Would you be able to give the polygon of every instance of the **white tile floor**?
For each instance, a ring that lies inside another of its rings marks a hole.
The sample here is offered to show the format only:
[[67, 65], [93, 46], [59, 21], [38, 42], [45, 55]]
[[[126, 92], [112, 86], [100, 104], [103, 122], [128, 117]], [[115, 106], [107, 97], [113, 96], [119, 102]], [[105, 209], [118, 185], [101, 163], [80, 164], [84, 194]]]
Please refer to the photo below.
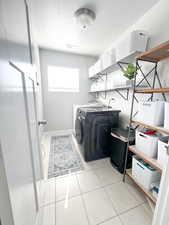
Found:
[[38, 225], [151, 225], [152, 221], [152, 213], [150, 209], [147, 205], [146, 200], [143, 195], [129, 179], [126, 183], [122, 183], [122, 175], [117, 172], [111, 165], [108, 158], [88, 163], [84, 162], [85, 170], [58, 178], [53, 178], [46, 181], [45, 186], [44, 198], [43, 205], [40, 210]]

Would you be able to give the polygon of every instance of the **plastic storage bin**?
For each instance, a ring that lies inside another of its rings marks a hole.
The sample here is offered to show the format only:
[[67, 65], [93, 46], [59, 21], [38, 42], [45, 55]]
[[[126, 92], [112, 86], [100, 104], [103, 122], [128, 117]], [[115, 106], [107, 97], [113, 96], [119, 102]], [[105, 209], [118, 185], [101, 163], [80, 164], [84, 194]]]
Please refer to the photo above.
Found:
[[116, 60], [115, 49], [111, 49], [113, 50], [110, 50], [104, 53], [103, 54], [101, 57], [102, 69], [106, 69], [107, 68], [116, 62]]
[[142, 152], [148, 156], [152, 158], [153, 158], [157, 157], [158, 145], [158, 141], [159, 137], [155, 134], [151, 135], [144, 134], [144, 133], [137, 130], [136, 131], [136, 149]]
[[140, 30], [136, 30], [134, 31], [133, 31], [124, 37], [118, 44], [118, 45], [116, 49], [116, 57], [117, 61], [119, 61], [125, 57], [126, 57], [132, 53], [136, 52], [137, 51], [142, 52], [146, 50], [146, 48], [148, 37], [145, 33], [145, 32]]
[[164, 128], [169, 129], [169, 102], [165, 102], [165, 107], [164, 120]]
[[161, 176], [160, 171], [158, 171], [152, 167], [147, 163], [146, 163], [141, 159], [135, 156], [133, 156], [132, 161], [132, 176], [144, 187], [148, 190], [151, 190], [151, 184], [160, 180]]
[[99, 59], [94, 65], [94, 70], [95, 74], [100, 73], [102, 70], [101, 60]]
[[156, 101], [154, 102], [139, 102], [139, 106], [138, 109], [139, 111], [137, 116], [137, 120], [144, 123], [155, 126], [163, 126], [164, 122], [164, 102], [160, 101]]
[[166, 166], [168, 159], [169, 155], [168, 157], [167, 150], [169, 146], [169, 136], [164, 137], [160, 138], [160, 140], [158, 142], [158, 152], [157, 161], [161, 166], [162, 167], [164, 168]]
[[91, 66], [88, 71], [89, 73], [89, 78], [93, 77], [95, 74], [94, 66]]

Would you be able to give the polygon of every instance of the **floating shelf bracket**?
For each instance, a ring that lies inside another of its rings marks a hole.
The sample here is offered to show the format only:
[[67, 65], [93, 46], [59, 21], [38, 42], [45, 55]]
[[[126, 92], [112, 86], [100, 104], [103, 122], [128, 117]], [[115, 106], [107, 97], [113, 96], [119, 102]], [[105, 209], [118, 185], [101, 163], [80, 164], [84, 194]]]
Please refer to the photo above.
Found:
[[128, 100], [129, 94], [129, 89], [130, 88], [126, 89], [126, 95], [125, 95], [120, 92], [121, 91], [117, 89], [113, 90], [120, 95], [124, 100]]

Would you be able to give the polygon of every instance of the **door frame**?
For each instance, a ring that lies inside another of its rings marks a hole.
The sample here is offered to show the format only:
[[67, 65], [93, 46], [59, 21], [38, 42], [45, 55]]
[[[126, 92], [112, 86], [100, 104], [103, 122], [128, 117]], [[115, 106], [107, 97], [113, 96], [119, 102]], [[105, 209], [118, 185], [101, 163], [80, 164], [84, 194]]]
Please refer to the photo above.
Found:
[[24, 102], [25, 106], [25, 113], [27, 126], [28, 138], [30, 153], [30, 158], [32, 169], [33, 184], [34, 190], [35, 201], [36, 209], [37, 213], [39, 211], [38, 194], [36, 183], [36, 178], [35, 167], [33, 157], [33, 148], [31, 138], [31, 131], [29, 121], [30, 121], [29, 114], [28, 105], [28, 101], [26, 92], [25, 73], [13, 63], [10, 61], [9, 60], [9, 65], [11, 66], [20, 73], [21, 73], [23, 89]]
[[163, 171], [161, 180], [159, 196], [158, 198], [156, 207], [153, 220], [153, 225], [169, 225], [169, 215], [168, 211], [169, 207], [169, 158], [168, 156], [168, 160], [166, 168]]

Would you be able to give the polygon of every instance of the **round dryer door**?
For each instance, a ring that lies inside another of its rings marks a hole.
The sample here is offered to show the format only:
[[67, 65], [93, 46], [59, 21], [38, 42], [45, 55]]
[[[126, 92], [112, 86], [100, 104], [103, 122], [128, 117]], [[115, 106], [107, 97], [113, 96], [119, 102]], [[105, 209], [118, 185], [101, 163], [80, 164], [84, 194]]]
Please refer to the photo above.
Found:
[[82, 144], [83, 138], [83, 133], [82, 120], [79, 116], [76, 120], [75, 125], [76, 138], [78, 143], [81, 144]]

